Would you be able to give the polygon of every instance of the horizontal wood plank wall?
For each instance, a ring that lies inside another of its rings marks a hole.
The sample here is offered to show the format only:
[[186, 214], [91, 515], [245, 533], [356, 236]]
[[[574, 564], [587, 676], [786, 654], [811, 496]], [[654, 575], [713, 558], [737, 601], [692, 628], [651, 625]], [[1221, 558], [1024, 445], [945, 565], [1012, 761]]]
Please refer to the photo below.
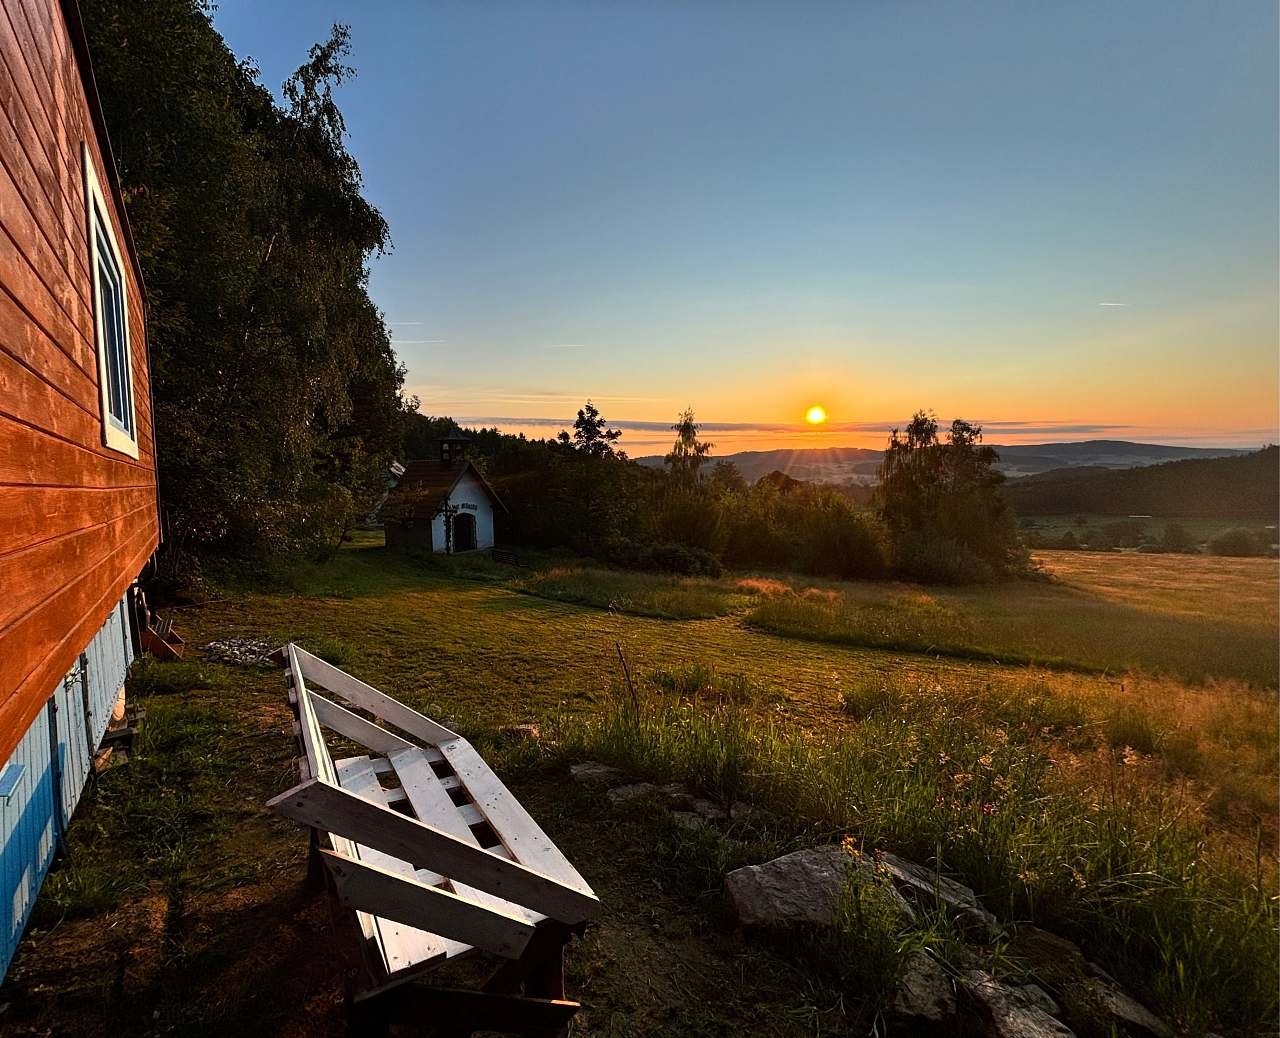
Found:
[[96, 136], [91, 108], [59, 0], [0, 0], [0, 762], [9, 756], [57, 684], [100, 627], [158, 544], [155, 461], [141, 285], [131, 256], [124, 257], [139, 456], [136, 460], [104, 446], [81, 147], [87, 141], [121, 246], [128, 240], [107, 182], [109, 160]]

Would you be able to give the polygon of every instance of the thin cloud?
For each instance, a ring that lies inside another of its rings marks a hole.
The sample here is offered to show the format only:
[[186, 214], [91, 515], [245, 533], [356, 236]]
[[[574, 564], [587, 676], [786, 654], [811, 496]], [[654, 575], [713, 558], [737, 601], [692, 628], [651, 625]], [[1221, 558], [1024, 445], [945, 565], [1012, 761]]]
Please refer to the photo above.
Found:
[[1127, 308], [1130, 304], [1126, 302], [1112, 301], [1102, 301], [1095, 304], [1099, 307], [1116, 308]]
[[420, 326], [425, 322], [419, 321], [397, 321], [395, 322], [388, 322], [389, 325], [396, 326]]
[[542, 347], [545, 350], [579, 350], [587, 348], [584, 344], [549, 344]]
[[399, 345], [422, 344], [441, 344], [447, 341], [442, 339], [400, 339], [392, 338], [393, 344]]

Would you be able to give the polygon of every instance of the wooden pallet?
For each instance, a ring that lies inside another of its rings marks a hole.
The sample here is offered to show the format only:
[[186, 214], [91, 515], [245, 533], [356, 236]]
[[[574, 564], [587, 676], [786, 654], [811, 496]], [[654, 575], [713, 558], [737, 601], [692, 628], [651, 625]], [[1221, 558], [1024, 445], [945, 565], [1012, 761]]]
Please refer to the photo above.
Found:
[[[269, 807], [312, 828], [314, 862], [321, 862], [339, 902], [354, 910], [368, 974], [351, 999], [361, 1034], [395, 1023], [431, 1021], [438, 1035], [466, 1035], [475, 1030], [556, 1034], [566, 1026], [579, 1004], [563, 999], [563, 947], [597, 912], [600, 904], [588, 884], [464, 738], [293, 644], [275, 654], [285, 667], [300, 746], [300, 784], [269, 802]], [[480, 991], [448, 990], [407, 983], [445, 962], [481, 952], [504, 961]], [[326, 730], [369, 752], [334, 760], [325, 741]]]

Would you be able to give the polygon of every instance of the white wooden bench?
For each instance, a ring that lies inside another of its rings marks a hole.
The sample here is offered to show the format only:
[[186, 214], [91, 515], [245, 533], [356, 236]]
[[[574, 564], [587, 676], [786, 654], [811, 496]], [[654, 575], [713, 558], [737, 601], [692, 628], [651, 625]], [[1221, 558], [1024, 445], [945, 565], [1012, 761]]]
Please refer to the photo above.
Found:
[[[474, 1030], [558, 1034], [579, 1007], [563, 997], [563, 947], [596, 913], [600, 904], [588, 884], [470, 745], [461, 736], [291, 643], [278, 650], [275, 658], [285, 666], [300, 745], [300, 784], [268, 802], [277, 811], [312, 828], [313, 874], [326, 874], [341, 904], [354, 909], [368, 974], [350, 1003], [364, 1034], [394, 1022], [430, 1023], [436, 1034], [467, 1035]], [[450, 990], [405, 983], [444, 963], [479, 951], [506, 960], [479, 990]], [[326, 740], [326, 730], [369, 752], [334, 760]]]

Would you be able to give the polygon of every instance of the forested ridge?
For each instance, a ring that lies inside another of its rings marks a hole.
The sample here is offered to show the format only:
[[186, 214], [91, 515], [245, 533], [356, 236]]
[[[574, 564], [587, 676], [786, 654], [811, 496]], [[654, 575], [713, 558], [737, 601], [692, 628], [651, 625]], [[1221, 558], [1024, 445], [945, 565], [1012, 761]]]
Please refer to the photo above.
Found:
[[253, 556], [331, 544], [381, 486], [389, 459], [398, 454], [403, 428], [402, 376], [384, 320], [367, 293], [369, 261], [390, 247], [389, 226], [362, 194], [360, 169], [345, 147], [345, 128], [332, 89], [349, 77], [347, 31], [340, 26], [313, 48], [276, 102], [250, 62], [238, 61], [209, 21], [212, 5], [196, 0], [81, 0], [93, 65], [145, 279], [162, 499], [169, 561], [201, 555]]
[[1274, 446], [1240, 457], [1183, 460], [1127, 470], [1089, 469], [1062, 469], [1006, 482], [1004, 493], [1017, 514], [1027, 516], [1083, 513], [1124, 516], [1151, 515], [1168, 517], [1275, 520], [1280, 513], [1280, 449]]

